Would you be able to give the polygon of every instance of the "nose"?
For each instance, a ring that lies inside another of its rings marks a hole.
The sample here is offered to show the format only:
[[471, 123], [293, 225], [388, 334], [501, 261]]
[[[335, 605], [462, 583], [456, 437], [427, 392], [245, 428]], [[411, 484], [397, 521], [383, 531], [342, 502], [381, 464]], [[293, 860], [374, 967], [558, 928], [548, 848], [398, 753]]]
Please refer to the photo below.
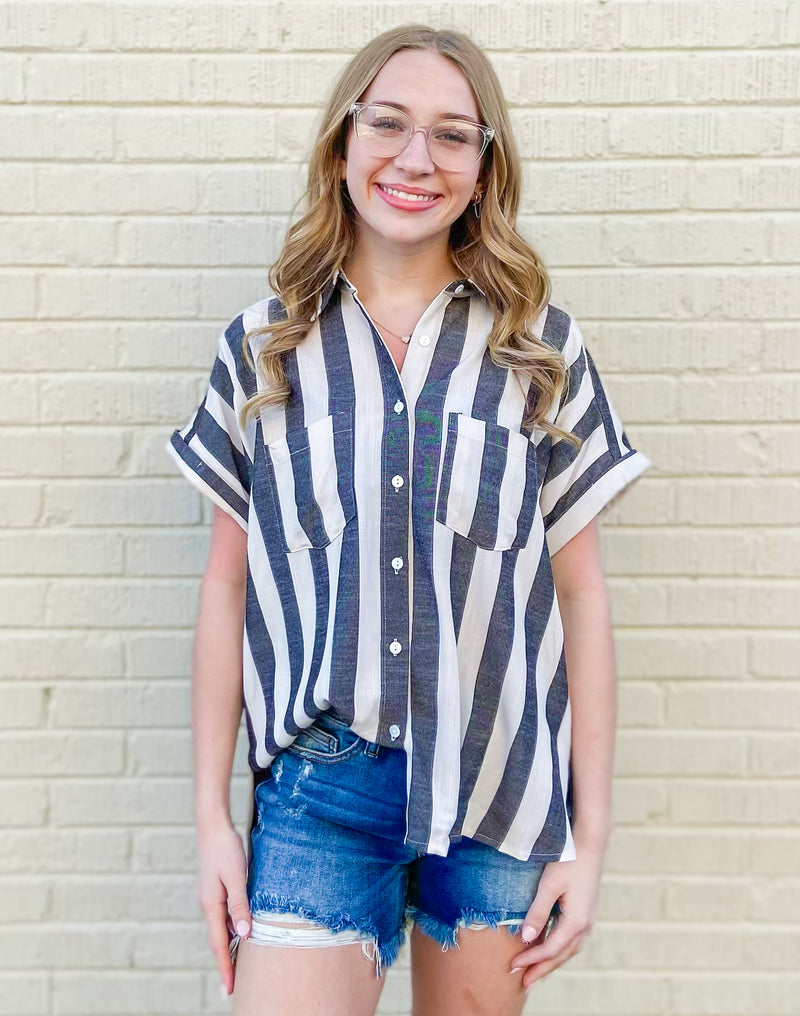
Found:
[[397, 165], [412, 172], [421, 173], [434, 173], [436, 167], [429, 155], [424, 130], [417, 128], [413, 134], [406, 148], [395, 160]]

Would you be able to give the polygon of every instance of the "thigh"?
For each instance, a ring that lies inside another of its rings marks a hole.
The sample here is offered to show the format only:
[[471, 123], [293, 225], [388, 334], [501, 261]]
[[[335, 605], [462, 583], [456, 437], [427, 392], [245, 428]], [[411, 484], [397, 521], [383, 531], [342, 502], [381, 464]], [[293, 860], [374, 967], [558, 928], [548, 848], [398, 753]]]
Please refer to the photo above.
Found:
[[269, 775], [255, 787], [247, 888], [253, 924], [251, 938], [237, 944], [233, 1011], [252, 1016], [281, 1016], [296, 1012], [299, 997], [305, 1008], [331, 1016], [373, 1013], [384, 981], [385, 969], [393, 962], [404, 939], [405, 906], [409, 852], [392, 834], [403, 817], [405, 776], [396, 753], [360, 738], [342, 723], [319, 722], [276, 758]]
[[352, 943], [335, 947], [306, 948], [257, 944], [246, 939], [238, 946], [232, 1016], [295, 1016], [299, 1012], [315, 1013], [321, 1016], [373, 1016], [385, 982], [385, 973], [376, 979], [373, 963], [365, 961], [360, 944]]
[[510, 973], [511, 959], [521, 950], [520, 926], [536, 894], [547, 860], [541, 859], [522, 861], [467, 837], [451, 845], [446, 859], [437, 855], [423, 855], [411, 865], [407, 911], [416, 923], [411, 938], [411, 952], [414, 1016], [448, 1016], [466, 1012], [479, 1016], [517, 1016], [522, 1012], [526, 995], [522, 985], [522, 973]]

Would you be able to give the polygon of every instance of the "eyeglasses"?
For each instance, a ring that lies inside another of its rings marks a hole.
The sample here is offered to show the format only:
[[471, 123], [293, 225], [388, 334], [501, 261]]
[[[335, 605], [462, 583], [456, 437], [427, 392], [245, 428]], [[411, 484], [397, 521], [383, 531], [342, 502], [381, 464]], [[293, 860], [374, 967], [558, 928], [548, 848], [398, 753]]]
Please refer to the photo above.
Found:
[[460, 119], [445, 120], [422, 129], [404, 112], [394, 107], [381, 104], [368, 104], [356, 102], [350, 107], [349, 114], [353, 116], [356, 138], [377, 157], [394, 157], [405, 151], [417, 131], [422, 131], [425, 135], [428, 154], [433, 162], [441, 169], [455, 172], [468, 170], [483, 154], [495, 133], [493, 128]]

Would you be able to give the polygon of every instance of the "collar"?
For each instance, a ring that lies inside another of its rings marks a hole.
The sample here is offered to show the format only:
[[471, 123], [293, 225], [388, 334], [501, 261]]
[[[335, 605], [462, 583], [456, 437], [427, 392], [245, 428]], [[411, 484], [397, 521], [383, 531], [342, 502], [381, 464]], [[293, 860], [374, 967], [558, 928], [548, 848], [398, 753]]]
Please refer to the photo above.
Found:
[[[312, 319], [315, 320], [326, 308], [338, 284], [342, 285], [355, 295], [357, 291], [356, 287], [349, 281], [341, 268], [336, 269], [320, 289], [317, 299], [317, 309]], [[470, 296], [475, 292], [481, 293], [484, 299], [488, 299], [482, 289], [470, 278], [463, 277], [453, 281], [443, 290], [452, 296], [461, 298]]]

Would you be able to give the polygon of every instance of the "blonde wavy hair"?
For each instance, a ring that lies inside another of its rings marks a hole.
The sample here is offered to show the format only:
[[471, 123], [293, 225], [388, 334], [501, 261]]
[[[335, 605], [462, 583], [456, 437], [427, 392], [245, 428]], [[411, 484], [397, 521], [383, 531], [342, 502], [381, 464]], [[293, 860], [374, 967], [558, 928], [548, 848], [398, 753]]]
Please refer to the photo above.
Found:
[[471, 202], [450, 228], [450, 258], [462, 275], [473, 279], [486, 294], [495, 316], [487, 341], [490, 358], [498, 365], [513, 370], [525, 396], [531, 383], [535, 396], [527, 402], [523, 427], [541, 426], [556, 440], [563, 438], [580, 447], [580, 439], [544, 420], [555, 402], [566, 389], [568, 369], [561, 352], [535, 337], [531, 327], [549, 300], [552, 285], [541, 258], [515, 229], [520, 193], [520, 160], [510, 126], [506, 103], [494, 69], [480, 48], [466, 34], [414, 24], [396, 27], [372, 39], [344, 68], [330, 97], [310, 156], [304, 215], [288, 229], [283, 249], [268, 273], [270, 286], [285, 308], [283, 318], [246, 333], [243, 342], [243, 356], [255, 370], [247, 343], [252, 336], [271, 335], [258, 354], [258, 368], [268, 387], [250, 397], [240, 411], [241, 424], [267, 406], [285, 405], [291, 392], [281, 356], [298, 346], [312, 325], [320, 289], [356, 248], [357, 234], [354, 209], [339, 171], [344, 156], [351, 109], [389, 58], [402, 50], [432, 50], [455, 63], [472, 87], [481, 120], [496, 130], [484, 156], [480, 177], [484, 187], [480, 218], [471, 211]]

